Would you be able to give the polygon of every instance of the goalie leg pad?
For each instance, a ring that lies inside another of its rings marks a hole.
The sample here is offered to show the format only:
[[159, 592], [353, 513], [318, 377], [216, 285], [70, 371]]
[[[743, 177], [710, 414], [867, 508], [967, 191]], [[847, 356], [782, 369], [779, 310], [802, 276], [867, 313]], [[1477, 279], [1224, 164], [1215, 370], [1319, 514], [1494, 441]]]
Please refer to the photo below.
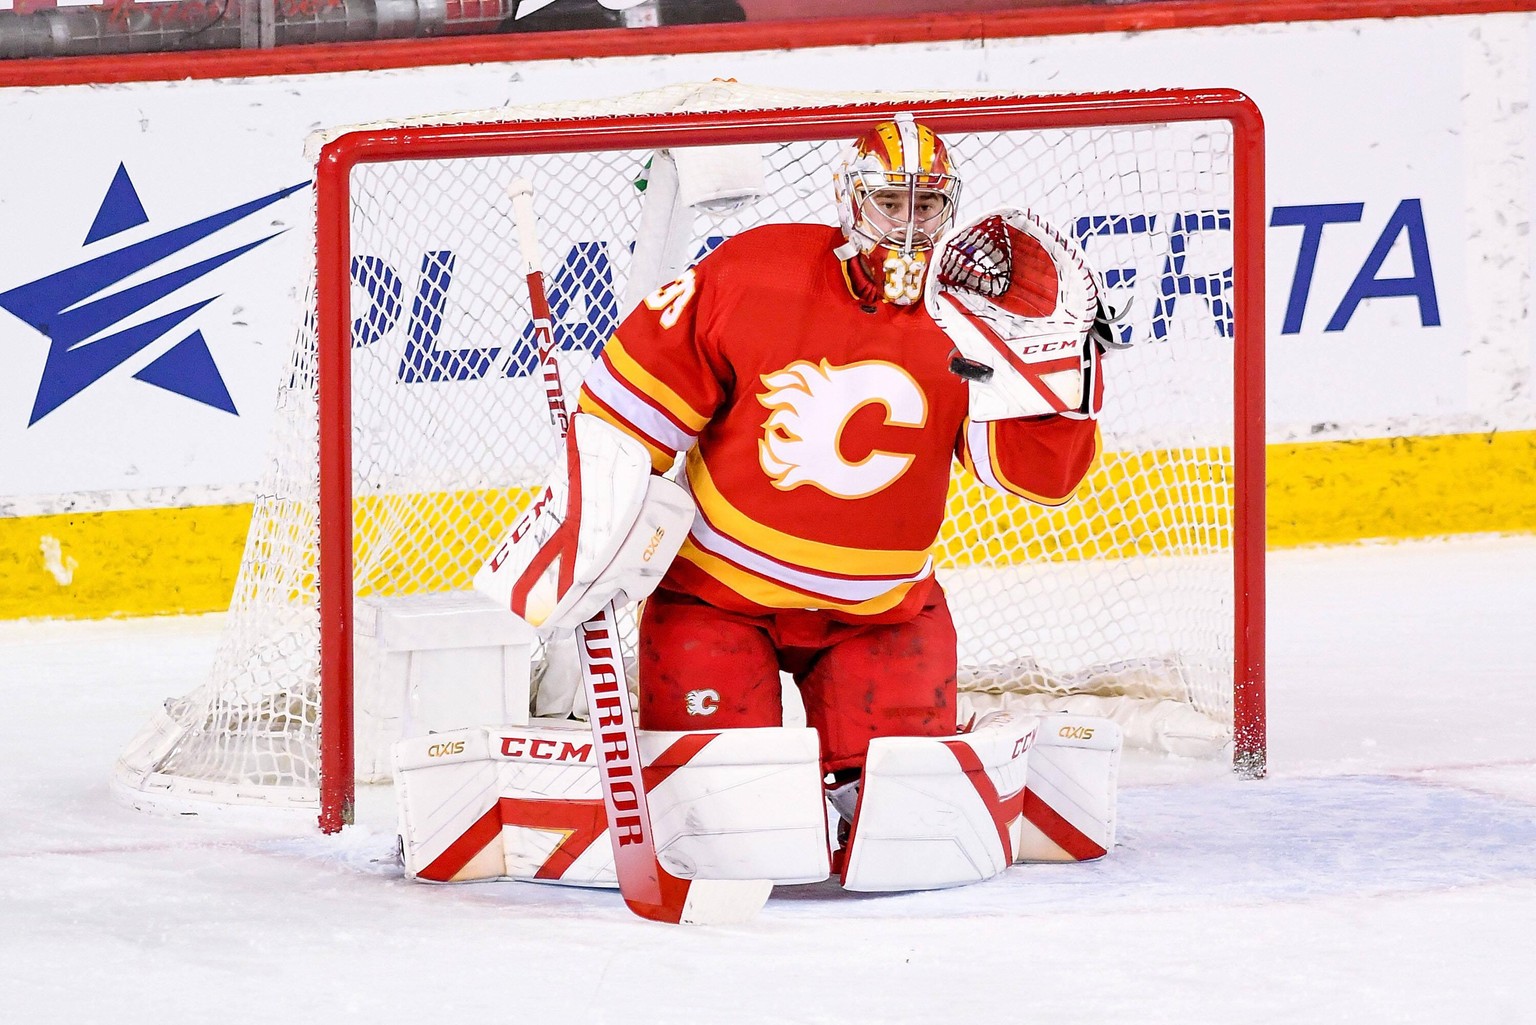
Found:
[[642, 733], [639, 740], [647, 762], [647, 786], [659, 860], [672, 874], [689, 879], [771, 880], [776, 883], [804, 883], [825, 880], [830, 872], [826, 819], [816, 734], [809, 728], [767, 727], [712, 732]]
[[979, 882], [1002, 873], [1013, 861], [1024, 805], [1026, 779], [1037, 721], [998, 713], [973, 732], [950, 738], [880, 737], [870, 743], [857, 807], [845, 855], [842, 882], [846, 888], [863, 892], [933, 889]]
[[1082, 861], [1104, 857], [1115, 844], [1118, 768], [1122, 743], [1121, 731], [1114, 720], [1061, 713], [1042, 718], [1030, 760], [1030, 770], [1015, 861]]
[[409, 878], [435, 882], [462, 882], [501, 878], [506, 865], [500, 843], [499, 781], [496, 763], [491, 760], [489, 730], [462, 729], [398, 742], [393, 749], [396, 794], [405, 872]]
[[567, 464], [518, 520], [473, 581], [474, 588], [527, 621], [544, 636], [580, 625], [611, 601], [619, 605], [645, 598], [653, 591], [683, 543], [695, 515], [691, 497], [675, 483], [651, 474], [651, 460], [644, 447], [619, 429], [590, 414], [573, 415], [567, 441]]
[[[544, 720], [525, 727], [472, 728], [404, 741], [395, 747], [397, 791], [406, 875], [422, 881], [459, 882], [507, 878], [612, 887], [617, 885], [592, 734], [586, 724]], [[815, 734], [807, 729], [767, 728], [673, 733], [641, 732], [639, 737], [658, 855], [667, 871], [688, 879], [770, 880], [781, 883], [818, 882], [829, 874], [825, 816]]]

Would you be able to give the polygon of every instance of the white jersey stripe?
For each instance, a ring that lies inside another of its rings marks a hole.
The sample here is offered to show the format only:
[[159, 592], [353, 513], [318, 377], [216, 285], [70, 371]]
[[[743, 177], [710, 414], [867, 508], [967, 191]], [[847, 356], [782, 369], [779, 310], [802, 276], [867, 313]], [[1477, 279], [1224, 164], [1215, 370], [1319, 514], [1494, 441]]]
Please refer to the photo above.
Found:
[[734, 563], [755, 574], [794, 589], [849, 603], [867, 601], [885, 594], [903, 584], [921, 580], [931, 574], [933, 567], [932, 556], [928, 558], [920, 571], [909, 576], [895, 577], [866, 577], [852, 578], [826, 575], [809, 570], [789, 567], [739, 543], [715, 530], [703, 516], [697, 516], [690, 531], [690, 538], [699, 549]]
[[605, 405], [659, 443], [677, 452], [684, 452], [693, 446], [695, 436], [679, 428], [674, 422], [655, 407], [641, 399], [614, 376], [601, 359], [593, 364], [584, 382], [584, 386]]
[[1005, 492], [1011, 492], [997, 478], [993, 470], [990, 437], [989, 423], [972, 421], [967, 424], [966, 433], [966, 444], [976, 476], [989, 487]]

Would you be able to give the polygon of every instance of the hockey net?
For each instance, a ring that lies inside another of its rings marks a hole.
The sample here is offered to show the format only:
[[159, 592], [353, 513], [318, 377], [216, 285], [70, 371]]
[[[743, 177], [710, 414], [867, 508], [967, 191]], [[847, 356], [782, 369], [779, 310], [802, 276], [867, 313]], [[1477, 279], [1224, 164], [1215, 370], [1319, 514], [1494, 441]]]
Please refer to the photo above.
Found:
[[[766, 222], [836, 222], [829, 169], [851, 136], [898, 110], [910, 110], [944, 133], [963, 179], [962, 217], [1000, 206], [1026, 206], [1080, 241], [1125, 317], [1116, 328], [1132, 346], [1108, 355], [1102, 457], [1074, 504], [1053, 511], [988, 491], [957, 467], [936, 558], [959, 633], [963, 713], [1009, 703], [1111, 714], [1127, 726], [1131, 742], [1181, 755], [1226, 752], [1247, 775], [1262, 773], [1262, 144], [1256, 111], [1239, 94], [1174, 92], [1042, 98], [831, 96], [712, 83], [614, 99], [366, 127], [317, 139], [317, 273], [294, 349], [240, 575], [214, 666], [199, 689], [168, 702], [120, 761], [114, 782], [135, 804], [266, 804], [320, 809], [324, 829], [349, 817], [353, 782], [351, 617], [356, 599], [459, 593], [546, 476], [559, 449], [542, 392], [505, 186], [517, 174], [534, 182], [550, 300], [569, 393], [633, 302], [730, 235]], [[762, 176], [753, 199], [712, 194], [712, 153]]]

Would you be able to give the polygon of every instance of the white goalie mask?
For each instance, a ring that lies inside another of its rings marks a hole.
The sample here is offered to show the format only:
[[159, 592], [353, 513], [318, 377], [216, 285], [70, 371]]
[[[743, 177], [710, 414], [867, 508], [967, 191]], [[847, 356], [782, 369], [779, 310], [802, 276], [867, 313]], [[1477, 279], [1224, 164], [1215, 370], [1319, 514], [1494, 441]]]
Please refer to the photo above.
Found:
[[891, 121], [878, 124], [854, 140], [835, 168], [834, 187], [841, 227], [848, 244], [837, 253], [868, 278], [873, 297], [901, 306], [919, 302], [931, 252], [955, 219], [961, 182], [953, 167], [945, 143], [931, 128], [915, 121], [911, 114], [899, 114]]

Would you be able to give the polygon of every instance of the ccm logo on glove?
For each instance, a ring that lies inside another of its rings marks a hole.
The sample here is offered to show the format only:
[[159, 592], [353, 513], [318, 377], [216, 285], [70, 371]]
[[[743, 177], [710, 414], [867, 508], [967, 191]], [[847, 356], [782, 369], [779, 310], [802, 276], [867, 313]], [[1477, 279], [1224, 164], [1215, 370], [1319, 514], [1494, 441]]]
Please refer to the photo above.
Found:
[[1025, 345], [1020, 347], [1018, 351], [1021, 356], [1026, 356], [1062, 350], [1076, 350], [1081, 343], [1077, 340], [1070, 339], [1038, 344]]
[[497, 572], [510, 553], [512, 545], [520, 541], [537, 521], [553, 497], [552, 489], [546, 488], [536, 502], [515, 524], [506, 540], [500, 545], [487, 564], [490, 572]]

